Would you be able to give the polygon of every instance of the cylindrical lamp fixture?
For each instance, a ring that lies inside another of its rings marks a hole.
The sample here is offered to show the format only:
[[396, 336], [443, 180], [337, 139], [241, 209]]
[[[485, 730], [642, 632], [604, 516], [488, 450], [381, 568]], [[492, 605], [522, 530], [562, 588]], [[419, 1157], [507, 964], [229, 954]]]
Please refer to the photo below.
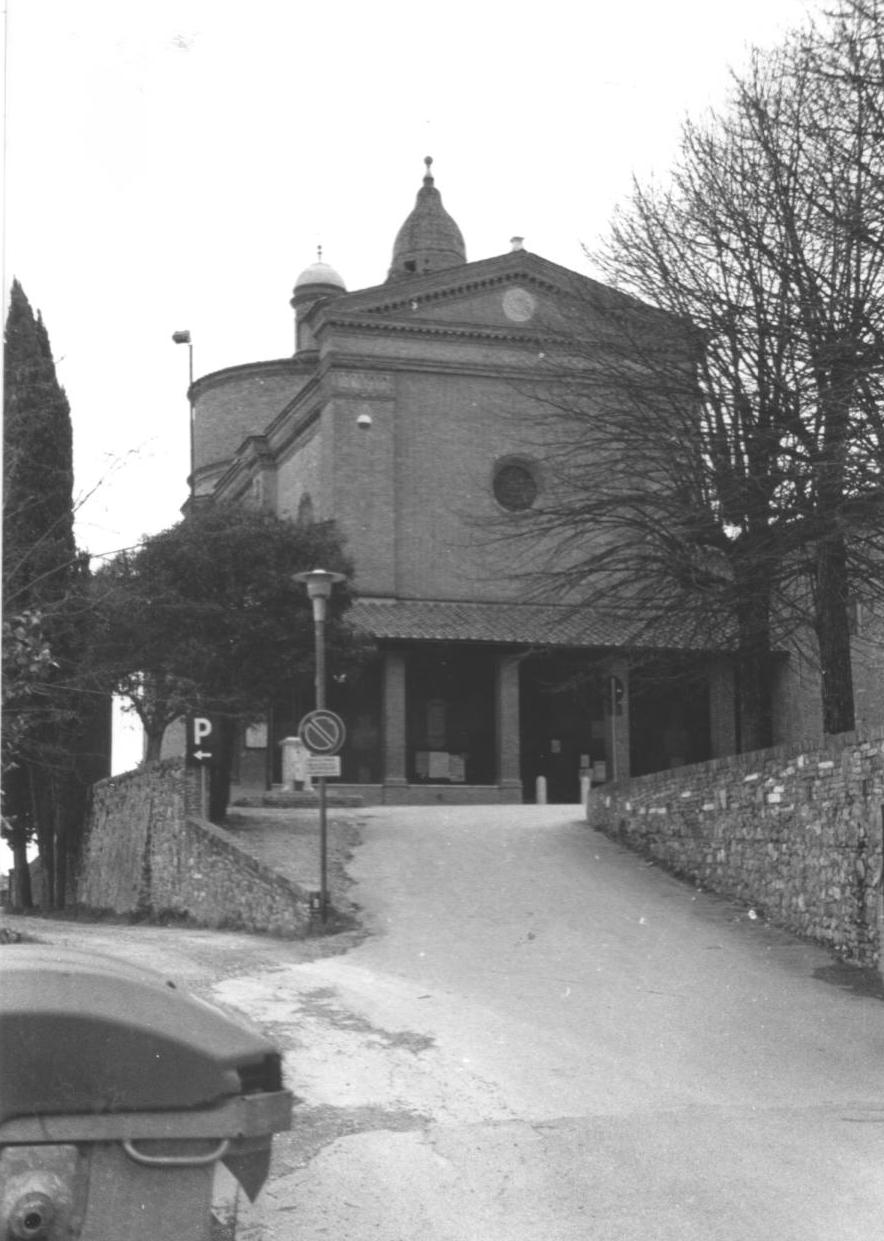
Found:
[[321, 569], [316, 569], [294, 574], [294, 580], [305, 584], [308, 595], [312, 602], [314, 621], [324, 621], [326, 617], [326, 603], [331, 594], [333, 586], [337, 583], [345, 580], [345, 575]]

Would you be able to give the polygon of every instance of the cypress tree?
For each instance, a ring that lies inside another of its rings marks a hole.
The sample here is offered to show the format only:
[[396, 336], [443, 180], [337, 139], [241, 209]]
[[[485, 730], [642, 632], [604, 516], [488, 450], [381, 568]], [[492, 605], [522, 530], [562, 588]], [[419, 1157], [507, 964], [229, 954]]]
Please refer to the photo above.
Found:
[[12, 283], [4, 346], [3, 495], [4, 684], [3, 789], [4, 832], [12, 846], [17, 884], [13, 902], [24, 908], [32, 904], [25, 845], [36, 837], [44, 878], [43, 905], [63, 906], [68, 866], [75, 854], [86, 796], [82, 767], [83, 725], [95, 713], [78, 688], [85, 633], [84, 585], [88, 570], [85, 559], [78, 554], [74, 537], [73, 442], [69, 403], [57, 377], [47, 332], [39, 314], [35, 316], [19, 282]]
[[4, 375], [4, 516], [3, 579], [6, 609], [18, 612], [64, 596], [76, 552], [73, 529], [73, 450], [70, 408], [64, 391], [58, 382], [48, 336], [39, 313], [36, 318], [18, 280], [12, 286], [5, 336]]

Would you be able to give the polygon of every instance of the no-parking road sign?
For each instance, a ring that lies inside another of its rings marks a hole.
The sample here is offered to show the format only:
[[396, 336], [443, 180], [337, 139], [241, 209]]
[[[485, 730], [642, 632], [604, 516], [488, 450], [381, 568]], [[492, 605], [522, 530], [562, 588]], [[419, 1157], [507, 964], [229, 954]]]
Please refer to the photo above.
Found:
[[340, 716], [326, 709], [317, 709], [304, 716], [299, 725], [298, 733], [303, 743], [311, 753], [318, 755], [333, 755], [338, 753], [343, 745], [346, 735], [346, 727]]

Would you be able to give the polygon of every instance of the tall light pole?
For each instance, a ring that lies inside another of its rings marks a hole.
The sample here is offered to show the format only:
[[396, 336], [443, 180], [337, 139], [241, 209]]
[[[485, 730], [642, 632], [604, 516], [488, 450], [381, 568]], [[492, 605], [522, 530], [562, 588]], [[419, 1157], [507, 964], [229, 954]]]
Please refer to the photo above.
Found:
[[195, 496], [194, 428], [194, 405], [192, 396], [193, 378], [193, 349], [191, 333], [186, 330], [173, 332], [172, 337], [173, 342], [177, 344], [184, 344], [188, 345], [189, 365], [189, 379], [188, 388], [189, 410], [189, 442], [190, 464], [189, 478], [190, 484], [190, 500], [192, 509]]
[[[315, 653], [315, 706], [318, 711], [326, 707], [325, 626], [327, 606], [334, 584], [344, 580], [345, 575], [321, 569], [294, 574], [294, 580], [304, 584], [312, 604], [314, 625]], [[326, 922], [328, 905], [327, 849], [327, 801], [326, 778], [322, 776], [318, 777], [319, 790], [320, 864], [320, 911], [322, 922]]]

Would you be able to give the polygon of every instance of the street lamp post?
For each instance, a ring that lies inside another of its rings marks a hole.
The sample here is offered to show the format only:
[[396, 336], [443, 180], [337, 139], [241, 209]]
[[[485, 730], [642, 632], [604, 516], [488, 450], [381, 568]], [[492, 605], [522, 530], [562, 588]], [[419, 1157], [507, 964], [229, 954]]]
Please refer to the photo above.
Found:
[[188, 388], [189, 410], [189, 438], [190, 472], [189, 476], [190, 486], [190, 500], [192, 508], [195, 496], [195, 481], [194, 438], [195, 430], [194, 405], [192, 396], [193, 378], [193, 347], [191, 333], [186, 330], [173, 332], [172, 337], [173, 342], [177, 344], [184, 344], [188, 345], [189, 365], [189, 381]]
[[[334, 584], [344, 580], [344, 575], [321, 569], [294, 574], [294, 580], [304, 584], [312, 604], [314, 625], [315, 653], [315, 706], [317, 710], [324, 709], [326, 705], [325, 638], [325, 624], [327, 612], [327, 602], [331, 595]], [[326, 922], [328, 905], [327, 844], [327, 801], [326, 778], [322, 775], [318, 778], [319, 794], [320, 860], [320, 911], [322, 922]]]

